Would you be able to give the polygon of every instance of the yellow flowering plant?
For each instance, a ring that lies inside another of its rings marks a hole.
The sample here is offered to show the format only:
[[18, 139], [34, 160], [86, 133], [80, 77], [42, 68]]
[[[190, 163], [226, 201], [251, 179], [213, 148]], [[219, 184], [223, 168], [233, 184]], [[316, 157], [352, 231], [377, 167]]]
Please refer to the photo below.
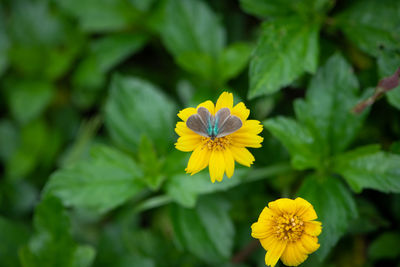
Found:
[[[220, 95], [215, 105], [212, 101], [208, 100], [200, 104], [195, 108], [192, 107], [181, 110], [177, 115], [182, 121], [177, 122], [175, 130], [179, 137], [175, 145], [178, 150], [192, 153], [187, 166], [186, 172], [192, 175], [199, 172], [208, 166], [211, 180], [213, 183], [222, 181], [224, 174], [229, 178], [233, 177], [235, 166], [235, 161], [243, 165], [248, 167], [255, 161], [254, 156], [250, 153], [246, 147], [259, 148], [264, 138], [258, 135], [263, 129], [261, 123], [257, 120], [248, 120], [250, 110], [246, 108], [243, 102], [240, 102], [234, 106], [232, 93], [224, 92]], [[231, 115], [240, 119], [241, 123], [241, 127], [232, 133], [221, 137], [204, 136], [197, 133], [188, 127], [187, 122], [191, 116], [196, 114], [201, 107], [205, 108], [214, 117], [221, 109], [228, 108]]]
[[265, 256], [265, 264], [274, 267], [279, 259], [287, 266], [297, 266], [306, 260], [309, 254], [314, 252], [320, 247], [317, 236], [321, 233], [321, 222], [315, 221], [317, 215], [312, 205], [307, 201], [299, 197], [295, 199], [282, 198], [271, 202], [264, 208], [259, 217], [257, 222], [251, 226], [252, 230], [251, 235], [255, 238], [259, 239], [260, 243], [267, 252]]

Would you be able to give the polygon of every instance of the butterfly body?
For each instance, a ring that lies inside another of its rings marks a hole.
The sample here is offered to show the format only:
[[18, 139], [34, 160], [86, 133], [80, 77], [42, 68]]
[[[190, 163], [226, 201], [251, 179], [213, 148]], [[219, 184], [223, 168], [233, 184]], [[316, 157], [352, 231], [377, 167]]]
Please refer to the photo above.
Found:
[[239, 117], [230, 114], [230, 108], [222, 108], [213, 116], [205, 107], [201, 107], [197, 109], [197, 113], [190, 116], [186, 122], [187, 127], [196, 133], [203, 136], [208, 137], [212, 140], [216, 138], [223, 137], [228, 135], [236, 131], [242, 127], [242, 122]]

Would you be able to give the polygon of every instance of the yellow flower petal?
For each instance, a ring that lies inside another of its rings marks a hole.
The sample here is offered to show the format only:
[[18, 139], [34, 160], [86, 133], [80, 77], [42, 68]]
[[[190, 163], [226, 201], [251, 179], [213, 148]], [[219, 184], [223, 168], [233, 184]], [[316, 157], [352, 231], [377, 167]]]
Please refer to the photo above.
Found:
[[232, 153], [229, 148], [226, 148], [223, 152], [225, 164], [226, 169], [225, 169], [227, 177], [230, 178], [233, 176], [234, 172], [235, 162]]
[[312, 236], [317, 236], [321, 233], [322, 229], [321, 222], [315, 221], [307, 221], [309, 222], [305, 222], [305, 233], [306, 233]]
[[209, 163], [210, 155], [211, 154], [210, 150], [206, 149], [201, 146], [198, 146], [193, 152], [189, 160], [188, 165], [186, 169], [186, 172], [191, 174], [192, 175], [206, 168]]
[[176, 126], [175, 131], [179, 136], [183, 136], [187, 135], [194, 136], [200, 136], [194, 132], [187, 127], [185, 122], [180, 121], [182, 122], [177, 122]]
[[267, 235], [267, 237], [260, 239], [260, 242], [262, 246], [266, 251], [270, 250], [272, 246], [273, 246], [276, 241], [276, 239], [272, 234], [268, 234], [270, 235]]
[[231, 146], [230, 149], [232, 153], [234, 158], [239, 164], [249, 167], [254, 161], [255, 160], [254, 157], [247, 149], [243, 147], [239, 147]]
[[179, 110], [178, 116], [181, 120], [186, 121], [189, 117], [197, 112], [195, 108], [189, 107], [191, 108], [186, 108], [180, 111]]
[[309, 254], [315, 252], [320, 246], [320, 244], [318, 244], [318, 239], [317, 237], [313, 237], [306, 234], [305, 234], [301, 236], [300, 242], [303, 247]]
[[285, 214], [283, 213], [293, 214], [295, 213], [297, 206], [296, 208], [294, 200], [286, 198], [282, 198], [275, 201], [270, 202], [268, 205], [269, 208], [275, 212], [279, 214]]
[[208, 100], [204, 102], [203, 102], [196, 107], [196, 112], [199, 107], [204, 107], [208, 109], [213, 116], [215, 113], [215, 106], [213, 102], [209, 100]]
[[317, 219], [317, 215], [312, 205], [307, 201], [299, 197], [295, 199], [296, 204], [299, 208], [296, 214], [301, 217], [304, 221], [308, 221]]
[[213, 183], [214, 183], [216, 179], [218, 182], [222, 181], [225, 169], [225, 164], [223, 152], [218, 150], [215, 150], [211, 152], [211, 154], [209, 166], [210, 176]]
[[261, 142], [263, 141], [263, 137], [257, 135], [252, 133], [234, 133], [231, 135], [233, 143], [237, 146], [250, 147], [257, 148], [261, 147]]
[[231, 111], [231, 115], [232, 114], [239, 117], [242, 121], [243, 122], [245, 122], [247, 119], [250, 113], [250, 110], [246, 108], [245, 104], [243, 102], [239, 102], [239, 103], [235, 105]]
[[272, 267], [274, 267], [281, 256], [287, 245], [287, 241], [275, 241], [271, 246], [271, 247], [267, 252], [265, 256], [265, 261], [266, 265], [268, 265]]
[[263, 131], [263, 127], [259, 121], [255, 120], [248, 120], [244, 122], [243, 125], [236, 133], [249, 133], [258, 134]]
[[201, 136], [197, 135], [185, 135], [178, 138], [177, 143], [175, 143], [175, 147], [179, 150], [186, 152], [188, 152], [192, 151], [198, 147], [201, 143]]
[[231, 109], [233, 108], [233, 93], [223, 92], [219, 97], [216, 103], [216, 106], [215, 111], [217, 111], [220, 109], [225, 107]]
[[299, 244], [288, 242], [287, 246], [282, 255], [281, 259], [284, 264], [288, 266], [297, 266], [304, 262], [307, 258], [308, 256], [303, 247], [298, 245]]
[[[257, 222], [252, 224], [251, 228], [252, 230], [251, 236], [258, 239], [262, 239], [266, 238], [271, 235], [271, 229], [270, 231], [271, 226], [269, 222], [265, 221], [259, 221]], [[275, 241], [275, 238], [274, 239]]]

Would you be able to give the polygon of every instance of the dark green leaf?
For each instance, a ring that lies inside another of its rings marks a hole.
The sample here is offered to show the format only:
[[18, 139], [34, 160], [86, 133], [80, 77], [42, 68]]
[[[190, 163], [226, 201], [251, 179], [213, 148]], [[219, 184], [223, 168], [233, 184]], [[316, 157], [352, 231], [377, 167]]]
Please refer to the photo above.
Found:
[[225, 48], [222, 53], [219, 59], [219, 73], [220, 71], [219, 77], [222, 81], [222, 85], [226, 81], [238, 75], [247, 65], [252, 48], [253, 47], [246, 43], [235, 43]]
[[59, 199], [52, 196], [48, 196], [36, 207], [34, 219], [34, 224], [36, 233], [31, 239], [28, 245], [24, 247], [20, 250], [20, 259], [23, 267], [51, 267], [55, 266], [64, 267], [86, 267], [90, 266], [95, 254], [94, 249], [90, 247], [86, 246], [81, 247], [76, 244], [72, 238], [70, 232], [70, 222], [68, 216]]
[[57, 196], [62, 200], [64, 205], [91, 209], [99, 213], [103, 213], [121, 204], [139, 192], [144, 188], [141, 171], [136, 163], [127, 155], [115, 149], [104, 146], [97, 146], [92, 149], [92, 158], [88, 161], [83, 161], [55, 172], [51, 177], [45, 188], [44, 195], [52, 194]]
[[19, 123], [24, 124], [40, 116], [41, 114], [49, 104], [52, 99], [55, 89], [53, 85], [47, 81], [33, 80], [9, 79], [5, 84], [5, 88], [7, 92], [8, 103], [13, 116]]
[[77, 18], [82, 29], [88, 32], [106, 32], [118, 30], [126, 28], [130, 26], [138, 15], [138, 13], [129, 0], [115, 0], [111, 1], [107, 0], [56, 0], [58, 5], [67, 12]]
[[4, 162], [6, 162], [14, 153], [18, 146], [18, 141], [19, 133], [16, 127], [11, 121], [7, 120], [0, 120], [0, 159]]
[[367, 147], [362, 147], [338, 156], [334, 162], [334, 170], [342, 175], [352, 188], [354, 191], [359, 192], [365, 188], [370, 188], [384, 192], [400, 192], [400, 155], [379, 151], [377, 146], [371, 146]]
[[240, 0], [241, 7], [248, 13], [252, 14], [259, 17], [278, 17], [291, 15], [296, 14], [307, 14], [315, 12], [320, 11], [324, 8], [329, 0], [304, 0], [300, 1], [286, 0], [277, 0], [273, 1], [265, 0]]
[[220, 262], [226, 260], [230, 257], [233, 245], [234, 229], [228, 214], [229, 209], [229, 205], [222, 197], [214, 197], [208, 196], [201, 199], [195, 209], [188, 209], [175, 205], [172, 207], [171, 214], [175, 236], [181, 246], [202, 259], [207, 262], [214, 263]]
[[308, 22], [296, 17], [292, 17], [268, 22], [263, 25], [261, 36], [251, 59], [249, 72], [250, 82], [249, 98], [253, 98], [265, 94], [271, 94], [279, 90], [280, 88], [288, 85], [305, 72], [315, 73], [317, 67], [319, 51], [318, 39], [319, 23]]
[[396, 0], [387, 0], [383, 3], [375, 0], [358, 0], [349, 8], [340, 14], [337, 18], [339, 25], [348, 38], [356, 45], [366, 52], [374, 56], [378, 56], [381, 49], [397, 49], [400, 41], [400, 2]]
[[[10, 46], [10, 42], [5, 30], [5, 27], [0, 27], [0, 77], [8, 66], [8, 50]], [[5, 24], [3, 8], [0, 5], [0, 24], [4, 25]]]
[[1, 266], [7, 267], [11, 267], [18, 266], [19, 261], [18, 258], [18, 249], [28, 240], [29, 236], [29, 232], [26, 226], [19, 223], [14, 220], [9, 220], [0, 216], [0, 252]]
[[121, 33], [106, 36], [106, 37], [93, 41], [88, 54], [78, 66], [73, 77], [74, 84], [79, 87], [98, 88], [105, 84], [106, 73], [110, 70], [143, 47], [147, 40], [147, 36], [142, 34], [131, 34]]
[[352, 114], [351, 110], [360, 99], [358, 95], [359, 87], [357, 79], [353, 73], [351, 66], [338, 54], [334, 54], [318, 72], [311, 81], [307, 91], [305, 100], [299, 100], [295, 102], [295, 109], [296, 115], [300, 122], [308, 128], [316, 139], [316, 141], [322, 148], [322, 153], [326, 156], [338, 153], [344, 151], [353, 140], [357, 134], [361, 127], [366, 114], [360, 115]]
[[368, 251], [369, 256], [374, 260], [391, 259], [397, 259], [400, 255], [400, 232], [386, 232], [379, 235], [370, 245]]
[[321, 245], [316, 253], [322, 261], [338, 241], [347, 231], [349, 226], [349, 222], [357, 217], [358, 215], [355, 203], [351, 193], [338, 178], [328, 177], [324, 177], [324, 180], [317, 180], [318, 177], [308, 177], [303, 183], [298, 193], [298, 195], [302, 197], [313, 205], [318, 217], [318, 221], [322, 221], [322, 232], [319, 237], [319, 241]]
[[105, 117], [107, 129], [114, 141], [123, 148], [134, 152], [137, 151], [141, 138], [144, 134], [151, 139], [156, 147], [161, 154], [168, 150], [173, 140], [173, 132], [175, 112], [175, 106], [173, 102], [161, 92], [161, 90], [148, 82], [138, 79], [139, 78], [115, 76], [112, 82], [110, 95], [106, 104]]
[[283, 143], [290, 153], [292, 160], [292, 164], [296, 169], [319, 168], [321, 163], [320, 154], [320, 145], [316, 141], [310, 131], [305, 127], [290, 118], [278, 117], [264, 121], [264, 126], [278, 139]]
[[[382, 78], [392, 76], [395, 72], [400, 66], [400, 51], [395, 52], [395, 51], [384, 50], [380, 54], [377, 61], [379, 70], [379, 77]], [[398, 109], [400, 109], [400, 86], [397, 87], [386, 93], [387, 98], [390, 104]]]

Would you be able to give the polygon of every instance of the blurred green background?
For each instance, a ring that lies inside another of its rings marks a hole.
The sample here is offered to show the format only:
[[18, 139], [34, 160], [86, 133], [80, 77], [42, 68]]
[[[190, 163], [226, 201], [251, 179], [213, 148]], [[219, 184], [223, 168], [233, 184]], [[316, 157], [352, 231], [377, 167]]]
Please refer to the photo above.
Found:
[[[349, 111], [360, 101], [370, 96], [381, 78], [392, 75], [400, 65], [400, 0], [219, 0], [0, 0], [0, 266], [49, 267], [124, 266], [264, 266], [264, 251], [250, 235], [250, 227], [267, 203], [278, 198], [302, 196], [313, 204], [323, 225], [319, 249], [302, 266], [400, 266], [400, 86], [394, 89], [361, 114], [354, 114]], [[189, 154], [174, 150], [176, 137], [174, 130], [178, 111], [206, 100], [215, 101], [222, 91], [232, 91], [236, 101], [243, 101], [251, 111], [250, 118], [262, 121], [265, 126], [263, 148], [251, 150], [257, 160], [252, 168], [241, 168], [237, 163], [234, 177], [212, 185], [207, 170], [193, 176], [184, 173]]]

